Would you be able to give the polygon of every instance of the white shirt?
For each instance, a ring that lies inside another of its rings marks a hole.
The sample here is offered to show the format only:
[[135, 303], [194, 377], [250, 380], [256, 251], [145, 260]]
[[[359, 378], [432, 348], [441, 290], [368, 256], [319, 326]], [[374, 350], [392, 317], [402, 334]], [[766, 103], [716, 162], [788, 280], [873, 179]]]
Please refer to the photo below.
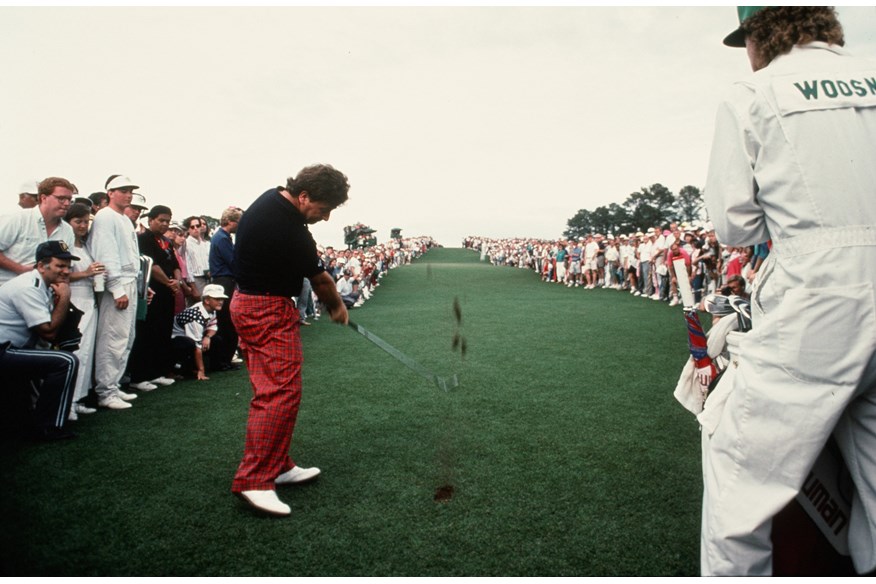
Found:
[[32, 346], [36, 336], [31, 329], [41, 324], [51, 322], [51, 316], [54, 305], [54, 297], [51, 288], [47, 286], [38, 270], [34, 270], [17, 276], [0, 288], [0, 343], [10, 341], [15, 348], [28, 348]]
[[[71, 303], [81, 310], [85, 311], [89, 307], [93, 307], [95, 304], [94, 281], [93, 277], [86, 277], [73, 281], [72, 278], [69, 285], [71, 292]], [[94, 261], [86, 247], [73, 246], [70, 251], [76, 256], [81, 259], [71, 261], [71, 273], [76, 272], [86, 272]]]
[[645, 240], [639, 244], [638, 248], [638, 257], [641, 262], [650, 262], [652, 258], [653, 245], [650, 240]]
[[188, 236], [186, 240], [185, 257], [188, 271], [189, 281], [192, 282], [196, 276], [202, 277], [209, 272], [209, 260], [210, 242], [207, 240], [199, 240], [192, 236]]
[[589, 262], [594, 260], [599, 250], [599, 245], [595, 241], [591, 241], [585, 244], [584, 253], [585, 262]]
[[[65, 241], [71, 250], [76, 240], [71, 226], [62, 220], [49, 236], [45, 221], [38, 206], [0, 217], [0, 252], [13, 261], [26, 265], [35, 264], [36, 249], [40, 243], [50, 240]], [[0, 286], [19, 275], [14, 272], [0, 268]]]
[[342, 277], [336, 284], [338, 291], [339, 295], [343, 296], [351, 294], [353, 290], [352, 279], [347, 277]]
[[94, 260], [104, 264], [106, 272], [106, 281], [105, 288], [117, 299], [125, 295], [125, 285], [136, 281], [140, 266], [140, 255], [135, 228], [130, 220], [124, 215], [115, 211], [109, 207], [105, 207], [95, 215], [88, 241], [88, 249]]

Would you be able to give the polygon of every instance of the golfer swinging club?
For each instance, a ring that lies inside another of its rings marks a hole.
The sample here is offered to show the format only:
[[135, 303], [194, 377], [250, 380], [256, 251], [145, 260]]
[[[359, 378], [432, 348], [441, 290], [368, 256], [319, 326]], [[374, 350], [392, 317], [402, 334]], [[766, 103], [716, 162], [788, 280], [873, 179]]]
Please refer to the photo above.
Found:
[[303, 169], [284, 186], [268, 190], [249, 207], [239, 223], [234, 254], [234, 269], [239, 291], [232, 299], [230, 310], [249, 373], [253, 391], [246, 431], [245, 451], [232, 485], [232, 491], [256, 510], [275, 516], [288, 516], [292, 510], [276, 496], [275, 486], [299, 483], [313, 479], [320, 473], [319, 468], [298, 468], [288, 454], [299, 405], [302, 385], [302, 357], [298, 311], [291, 299], [300, 295], [303, 277], [309, 278], [318, 297], [326, 306], [334, 323], [347, 324], [348, 314], [332, 279], [325, 270], [318, 256], [315, 243], [306, 225], [329, 219], [331, 212], [348, 199], [349, 184], [345, 175], [329, 165], [315, 165]]
[[726, 45], [746, 48], [754, 74], [734, 85], [719, 109], [704, 197], [720, 241], [725, 245], [746, 246], [772, 240], [771, 255], [757, 275], [751, 304], [752, 330], [741, 340], [732, 389], [713, 434], [704, 438], [704, 492], [701, 563], [703, 575], [769, 575], [772, 570], [771, 524], [773, 516], [795, 496], [832, 432], [857, 487], [849, 525], [849, 545], [856, 571], [865, 574], [876, 567], [876, 317], [876, 63], [854, 57], [842, 49], [844, 33], [832, 7], [739, 7], [740, 27], [724, 40]]

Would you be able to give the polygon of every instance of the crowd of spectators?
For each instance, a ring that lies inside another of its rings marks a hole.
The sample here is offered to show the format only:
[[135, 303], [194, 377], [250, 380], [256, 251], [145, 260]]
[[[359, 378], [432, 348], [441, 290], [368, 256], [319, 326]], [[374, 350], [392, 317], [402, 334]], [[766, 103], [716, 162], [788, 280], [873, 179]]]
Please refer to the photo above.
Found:
[[672, 266], [674, 260], [683, 259], [688, 273], [687, 277], [698, 303], [706, 295], [714, 292], [747, 296], [755, 276], [769, 252], [768, 244], [741, 248], [721, 245], [709, 223], [672, 223], [662, 227], [650, 227], [643, 231], [615, 235], [594, 233], [577, 239], [550, 240], [527, 238], [495, 239], [471, 235], [463, 240], [463, 247], [481, 252], [481, 257], [494, 265], [534, 270], [546, 282], [587, 289], [604, 288], [627, 292], [635, 296], [666, 302], [672, 306], [680, 304], [676, 275]]
[[[208, 381], [208, 374], [239, 369], [242, 362], [228, 308], [236, 289], [233, 266], [235, 231], [244, 210], [233, 206], [223, 211], [217, 229], [212, 233], [206, 216], [193, 215], [177, 222], [169, 205], [148, 203], [139, 186], [123, 175], [110, 175], [105, 184], [106, 191], [81, 197], [74, 183], [55, 176], [22, 188], [18, 198], [21, 211], [0, 216], [0, 373], [29, 395], [30, 410], [53, 409], [39, 434], [40, 438], [68, 438], [64, 423], [98, 411], [94, 406], [115, 410], [129, 409], [140, 392], [148, 392], [186, 378]], [[437, 244], [431, 237], [413, 237], [359, 249], [317, 248], [348, 307], [357, 307], [370, 298], [388, 270], [409, 262]], [[56, 361], [58, 388], [52, 395], [52, 405], [40, 404], [40, 387], [45, 381], [40, 359], [58, 353], [61, 331], [58, 321], [73, 321], [72, 357]], [[320, 315], [318, 302], [307, 281], [297, 302], [302, 326]], [[39, 295], [2, 295], [2, 288], [16, 281], [9, 290], [39, 288]]]

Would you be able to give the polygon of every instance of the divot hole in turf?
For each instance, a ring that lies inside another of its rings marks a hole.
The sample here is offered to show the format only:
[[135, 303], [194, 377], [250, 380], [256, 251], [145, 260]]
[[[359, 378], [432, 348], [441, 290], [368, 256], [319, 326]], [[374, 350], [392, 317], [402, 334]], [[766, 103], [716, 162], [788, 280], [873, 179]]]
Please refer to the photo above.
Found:
[[452, 497], [455, 488], [451, 485], [445, 485], [437, 488], [434, 498], [434, 502], [444, 503], [449, 502]]

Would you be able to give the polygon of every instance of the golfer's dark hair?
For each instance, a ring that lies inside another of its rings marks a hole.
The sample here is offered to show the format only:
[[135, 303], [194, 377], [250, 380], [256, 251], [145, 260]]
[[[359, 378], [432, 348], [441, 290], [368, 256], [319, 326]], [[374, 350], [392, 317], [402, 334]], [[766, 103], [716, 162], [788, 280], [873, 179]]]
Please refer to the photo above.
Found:
[[86, 218], [90, 217], [91, 211], [91, 207], [80, 203], [74, 203], [69, 208], [64, 218], [64, 220], [68, 223], [74, 219], [81, 218]]
[[306, 167], [300, 171], [296, 177], [287, 179], [286, 190], [295, 197], [306, 191], [311, 200], [328, 204], [333, 209], [341, 205], [347, 201], [350, 186], [346, 175], [329, 165], [320, 164]]
[[166, 214], [172, 216], [172, 212], [170, 208], [166, 206], [162, 205], [154, 205], [150, 210], [147, 216], [150, 219], [154, 219], [163, 214]]
[[789, 52], [794, 45], [805, 44], [815, 41], [820, 41], [840, 46], [844, 46], [844, 32], [833, 7], [803, 6], [782, 6], [766, 8], [747, 19], [740, 27], [754, 43], [756, 52], [764, 64], [769, 64], [775, 57]]

